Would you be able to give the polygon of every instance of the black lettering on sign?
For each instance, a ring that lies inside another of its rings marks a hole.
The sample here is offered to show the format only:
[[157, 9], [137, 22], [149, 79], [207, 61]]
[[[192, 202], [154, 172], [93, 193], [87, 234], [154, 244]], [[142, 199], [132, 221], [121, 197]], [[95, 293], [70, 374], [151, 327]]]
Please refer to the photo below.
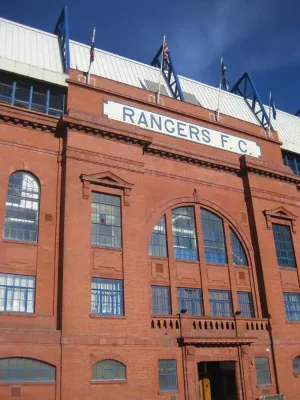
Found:
[[135, 111], [130, 108], [124, 107], [123, 108], [123, 121], [126, 122], [126, 117], [129, 117], [132, 123], [134, 123], [133, 117], [135, 113], [133, 112]]
[[184, 132], [184, 128], [186, 125], [186, 124], [181, 122], [177, 122], [178, 135], [183, 137], [187, 137], [187, 135], [180, 132]]
[[210, 133], [208, 130], [204, 129], [202, 131], [203, 141], [208, 144], [209, 143], [211, 142]]
[[226, 143], [227, 143], [227, 138], [228, 140], [229, 136], [224, 134], [221, 134], [221, 140], [223, 149], [224, 148]]
[[[247, 154], [247, 143], [243, 140], [239, 140], [238, 145], [239, 148], [241, 152], [245, 154], [246, 152]], [[246, 147], [244, 147], [242, 149], [242, 145]]]
[[138, 125], [143, 124], [148, 128], [148, 125], [144, 112], [141, 112], [138, 122]]
[[[168, 119], [166, 119], [164, 123], [165, 127], [166, 130], [170, 133], [174, 133], [175, 129], [174, 126], [174, 122], [172, 120]], [[168, 126], [170, 123], [173, 127], [170, 129], [169, 130]]]

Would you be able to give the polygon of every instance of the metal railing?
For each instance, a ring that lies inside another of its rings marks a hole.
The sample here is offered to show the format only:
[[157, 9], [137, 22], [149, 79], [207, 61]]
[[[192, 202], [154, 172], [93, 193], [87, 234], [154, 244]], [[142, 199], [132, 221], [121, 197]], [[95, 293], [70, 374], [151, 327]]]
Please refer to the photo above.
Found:
[[261, 396], [260, 395], [259, 400], [285, 400], [285, 396], [281, 394], [274, 394], [276, 395], [271, 395]]

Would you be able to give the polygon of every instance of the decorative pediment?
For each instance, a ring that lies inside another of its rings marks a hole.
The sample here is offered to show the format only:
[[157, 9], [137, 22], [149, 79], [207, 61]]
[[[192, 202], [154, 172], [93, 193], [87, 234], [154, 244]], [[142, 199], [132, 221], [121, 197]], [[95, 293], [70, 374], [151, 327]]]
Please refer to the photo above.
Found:
[[280, 223], [279, 219], [280, 220], [288, 221], [291, 224], [292, 230], [295, 234], [295, 222], [297, 218], [297, 216], [292, 213], [285, 208], [281, 206], [271, 210], [264, 210], [263, 212], [266, 218], [266, 221], [268, 229], [272, 229], [272, 222], [278, 223], [279, 222]]
[[109, 171], [88, 175], [83, 174], [79, 177], [83, 183], [83, 198], [88, 199], [90, 196], [90, 190], [91, 192], [90, 186], [91, 184], [104, 186], [118, 189], [123, 190], [124, 196], [124, 205], [129, 205], [129, 198], [130, 194], [133, 184], [131, 184]]

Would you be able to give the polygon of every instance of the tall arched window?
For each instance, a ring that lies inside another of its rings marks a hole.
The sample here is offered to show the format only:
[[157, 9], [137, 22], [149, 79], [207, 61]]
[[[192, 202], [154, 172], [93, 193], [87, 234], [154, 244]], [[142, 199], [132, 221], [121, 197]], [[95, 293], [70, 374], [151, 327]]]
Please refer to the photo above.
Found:
[[175, 259], [188, 260], [198, 260], [197, 244], [196, 237], [195, 220], [193, 207], [180, 207], [172, 210], [172, 227], [173, 235], [174, 255]]
[[36, 243], [38, 239], [38, 228], [39, 206], [39, 185], [35, 177], [29, 173], [23, 171], [19, 171], [11, 175], [9, 179], [6, 201], [5, 212], [5, 217], [3, 239], [31, 242]]
[[205, 262], [211, 263], [226, 264], [227, 262], [223, 224], [222, 220], [214, 214], [204, 209], [201, 209], [202, 232], [203, 236], [204, 248]]
[[298, 356], [294, 358], [293, 363], [293, 368], [295, 373], [299, 373], [300, 375], [300, 356]]
[[232, 250], [233, 264], [235, 265], [246, 266], [248, 265], [247, 260], [244, 249], [240, 241], [231, 228], [230, 231], [230, 235]]
[[149, 248], [149, 255], [155, 257], [167, 257], [167, 250], [166, 235], [165, 216], [163, 216], [154, 227], [151, 237], [151, 240]]
[[111, 360], [107, 359], [107, 360], [100, 361], [93, 365], [92, 370], [92, 380], [94, 381], [117, 380], [126, 380], [126, 369], [125, 365], [115, 360]]
[[38, 360], [23, 358], [6, 358], [4, 359], [0, 359], [0, 382], [55, 382], [55, 372], [56, 370], [54, 366]]

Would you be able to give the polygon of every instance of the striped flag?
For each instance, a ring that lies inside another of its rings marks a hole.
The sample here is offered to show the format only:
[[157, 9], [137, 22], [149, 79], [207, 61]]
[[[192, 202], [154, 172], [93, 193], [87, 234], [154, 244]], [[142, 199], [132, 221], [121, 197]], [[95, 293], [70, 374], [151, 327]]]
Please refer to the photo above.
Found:
[[227, 78], [226, 77], [226, 73], [227, 67], [225, 66], [223, 58], [221, 58], [221, 74], [220, 79], [221, 85], [224, 84], [228, 92], [229, 88], [229, 82]]
[[270, 103], [269, 105], [272, 110], [273, 118], [275, 121], [276, 119], [276, 115], [277, 113], [275, 105], [273, 101], [272, 94], [271, 90], [270, 92], [270, 96], [269, 101], [270, 99]]
[[95, 34], [96, 30], [94, 27], [93, 31], [92, 40], [90, 50], [90, 65], [93, 61], [94, 63], [94, 55], [95, 39]]
[[163, 46], [163, 55], [164, 61], [165, 59], [168, 64], [169, 64], [170, 60], [169, 59], [169, 51], [167, 43], [165, 42]]

